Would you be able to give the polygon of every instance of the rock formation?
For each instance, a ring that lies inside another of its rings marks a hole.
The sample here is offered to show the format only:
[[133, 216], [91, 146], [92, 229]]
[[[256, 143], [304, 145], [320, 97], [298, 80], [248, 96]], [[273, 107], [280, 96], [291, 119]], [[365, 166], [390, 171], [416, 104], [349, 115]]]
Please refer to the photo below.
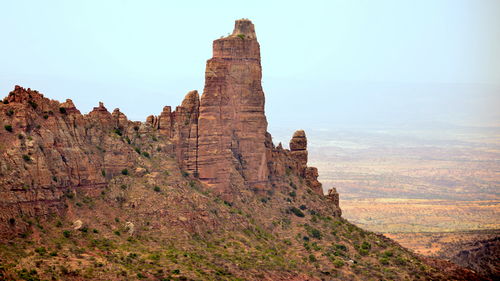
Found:
[[[316, 193], [323, 196], [322, 185], [317, 181], [318, 173], [317, 168], [307, 167], [307, 140], [304, 130], [295, 132], [290, 142], [290, 150], [273, 144], [271, 135], [267, 131], [267, 122], [264, 110], [265, 99], [261, 83], [260, 49], [253, 25], [249, 20], [237, 20], [232, 35], [213, 41], [213, 57], [207, 61], [204, 94], [200, 97], [197, 91], [187, 93], [181, 105], [172, 110], [170, 106], [165, 106], [159, 116], [149, 116], [145, 123], [132, 122], [117, 108], [111, 114], [101, 101], [88, 115], [82, 115], [69, 98], [63, 103], [48, 99], [38, 92], [17, 86], [0, 105], [4, 130], [0, 133], [1, 146], [0, 179], [2, 198], [0, 205], [0, 216], [6, 219], [17, 214], [41, 215], [56, 212], [65, 208], [60, 200], [65, 193], [84, 188], [90, 194], [96, 194], [124, 169], [132, 168], [154, 152], [161, 152], [176, 158], [181, 170], [204, 183], [230, 201], [244, 186], [255, 192], [271, 191], [276, 188], [286, 188], [293, 183], [292, 177], [298, 178]], [[338, 199], [333, 201], [331, 214], [339, 216]]]
[[265, 144], [267, 128], [267, 122], [264, 112], [264, 95], [261, 84], [260, 48], [255, 35], [253, 24], [248, 20], [238, 20], [235, 24], [235, 28], [233, 34], [225, 38], [215, 40], [213, 46], [213, 58], [207, 62], [205, 77], [205, 87], [200, 106], [198, 171], [200, 179], [220, 191], [227, 191], [235, 177], [242, 177], [245, 183], [256, 188], [268, 188], [269, 172], [267, 166], [266, 148]]

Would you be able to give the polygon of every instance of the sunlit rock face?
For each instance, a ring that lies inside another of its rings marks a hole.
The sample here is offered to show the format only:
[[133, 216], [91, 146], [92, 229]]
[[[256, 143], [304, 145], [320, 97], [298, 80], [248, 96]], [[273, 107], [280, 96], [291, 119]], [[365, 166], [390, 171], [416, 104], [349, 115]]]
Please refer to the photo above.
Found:
[[256, 38], [253, 24], [248, 20], [238, 20], [235, 24], [233, 35], [213, 41], [213, 57], [207, 63], [205, 76], [206, 78], [204, 92], [201, 98], [199, 125], [198, 173], [200, 179], [220, 191], [225, 191], [229, 189], [232, 181], [237, 181], [240, 176], [246, 184], [256, 188], [264, 188], [268, 187], [269, 172], [267, 163], [266, 144], [267, 121], [264, 112], [265, 99], [261, 83], [262, 76], [260, 58], [260, 48]]

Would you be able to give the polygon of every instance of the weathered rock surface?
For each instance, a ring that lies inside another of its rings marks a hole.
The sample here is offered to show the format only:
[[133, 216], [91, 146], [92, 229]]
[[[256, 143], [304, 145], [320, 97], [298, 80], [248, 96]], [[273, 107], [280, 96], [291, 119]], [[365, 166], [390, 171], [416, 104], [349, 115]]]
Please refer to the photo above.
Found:
[[[0, 106], [2, 125], [5, 129], [1, 131], [0, 190], [2, 197], [0, 204], [0, 217], [5, 220], [18, 214], [43, 215], [64, 210], [60, 199], [73, 189], [85, 189], [91, 194], [106, 186], [112, 178], [126, 169], [144, 175], [144, 168], [136, 167], [143, 157], [149, 157], [153, 152], [177, 159], [180, 169], [198, 179], [226, 198], [234, 198], [243, 185], [258, 192], [289, 186], [291, 176], [302, 178], [304, 183], [316, 193], [323, 196], [321, 183], [317, 180], [318, 172], [316, 168], [307, 167], [307, 140], [304, 130], [295, 132], [290, 142], [290, 150], [274, 146], [271, 135], [267, 131], [267, 122], [264, 110], [265, 99], [261, 83], [260, 49], [253, 25], [249, 20], [237, 20], [232, 35], [213, 41], [213, 57], [207, 61], [204, 92], [201, 98], [196, 90], [187, 93], [181, 105], [172, 110], [170, 106], [165, 106], [159, 116], [150, 115], [144, 123], [132, 122], [117, 108], [111, 114], [101, 101], [88, 115], [82, 115], [69, 98], [63, 103], [48, 99], [38, 92], [16, 86]], [[331, 210], [334, 215], [340, 215], [338, 204], [334, 203]]]

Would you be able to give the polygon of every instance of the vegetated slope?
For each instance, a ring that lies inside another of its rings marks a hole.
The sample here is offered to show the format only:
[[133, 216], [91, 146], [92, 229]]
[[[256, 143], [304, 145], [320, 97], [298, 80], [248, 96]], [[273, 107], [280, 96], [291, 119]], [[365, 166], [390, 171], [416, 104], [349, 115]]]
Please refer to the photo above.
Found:
[[[322, 195], [315, 168], [307, 167], [307, 140], [303, 131], [297, 131], [293, 136], [289, 150], [273, 145], [268, 134], [254, 137], [262, 142], [248, 141], [242, 133], [253, 122], [266, 122], [262, 112], [254, 109], [263, 106], [263, 100], [256, 105], [246, 107], [232, 89], [238, 87], [247, 94], [260, 87], [260, 65], [252, 57], [248, 66], [244, 62], [249, 58], [237, 56], [250, 50], [254, 56], [256, 48], [247, 48], [243, 40], [252, 40], [253, 25], [245, 20], [226, 41], [219, 41], [222, 53], [235, 57], [211, 59], [208, 64], [216, 69], [207, 72], [207, 84], [215, 83], [231, 103], [217, 109], [231, 114], [219, 119], [209, 117], [215, 103], [205, 99], [217, 97], [220, 91], [199, 100], [196, 92], [189, 92], [183, 103], [173, 113], [166, 107], [159, 117], [151, 116], [145, 123], [129, 121], [117, 108], [110, 114], [102, 103], [87, 115], [82, 115], [69, 99], [63, 104], [46, 98], [38, 92], [17, 86], [0, 104], [0, 156], [0, 240], [0, 273], [3, 279], [124, 280], [138, 279], [191, 280], [375, 280], [386, 279], [399, 280], [442, 279], [473, 280], [478, 277], [471, 272], [457, 267], [444, 273], [440, 272], [440, 267], [448, 267], [448, 263], [431, 266], [390, 239], [362, 230], [341, 218], [337, 193], [332, 189], [327, 196]], [[230, 178], [206, 164], [212, 162], [230, 174]], [[222, 135], [206, 132], [213, 127]], [[239, 31], [250, 35], [247, 39]], [[248, 70], [255, 75], [248, 78]], [[260, 148], [252, 151], [252, 144]], [[248, 163], [257, 159], [259, 163]]]

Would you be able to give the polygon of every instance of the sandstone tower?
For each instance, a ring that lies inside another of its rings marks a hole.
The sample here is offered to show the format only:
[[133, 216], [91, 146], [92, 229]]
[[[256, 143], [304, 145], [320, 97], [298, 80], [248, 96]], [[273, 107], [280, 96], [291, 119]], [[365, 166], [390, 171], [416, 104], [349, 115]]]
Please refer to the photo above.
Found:
[[260, 48], [255, 33], [254, 26], [250, 20], [243, 19], [236, 21], [233, 33], [227, 37], [215, 40], [213, 44], [213, 57], [207, 61], [205, 77], [205, 86], [200, 105], [198, 144], [198, 171], [199, 179], [219, 190], [227, 190], [231, 182], [243, 180], [248, 185], [255, 188], [263, 188], [267, 186], [269, 173], [267, 165], [266, 144], [267, 121], [264, 112], [265, 99], [261, 83], [261, 75]]

